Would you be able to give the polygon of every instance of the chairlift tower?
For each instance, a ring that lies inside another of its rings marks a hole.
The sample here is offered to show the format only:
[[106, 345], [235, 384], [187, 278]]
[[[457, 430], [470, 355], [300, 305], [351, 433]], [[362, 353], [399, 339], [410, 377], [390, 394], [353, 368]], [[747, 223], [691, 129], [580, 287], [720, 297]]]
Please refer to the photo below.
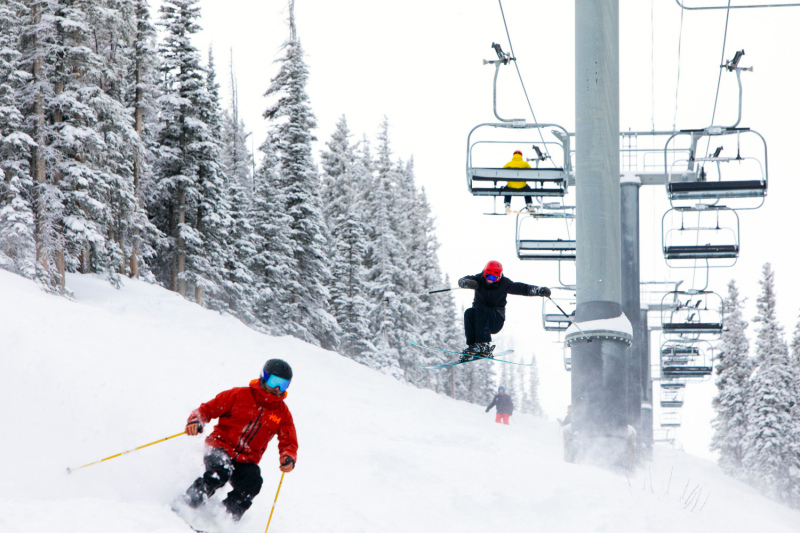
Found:
[[567, 331], [565, 342], [571, 348], [573, 424], [572, 445], [576, 461], [611, 467], [630, 467], [632, 461], [628, 430], [627, 383], [628, 349], [633, 337], [630, 323], [621, 310], [621, 265], [619, 107], [619, 0], [575, 0], [576, 66], [576, 160], [577, 276], [576, 322]]

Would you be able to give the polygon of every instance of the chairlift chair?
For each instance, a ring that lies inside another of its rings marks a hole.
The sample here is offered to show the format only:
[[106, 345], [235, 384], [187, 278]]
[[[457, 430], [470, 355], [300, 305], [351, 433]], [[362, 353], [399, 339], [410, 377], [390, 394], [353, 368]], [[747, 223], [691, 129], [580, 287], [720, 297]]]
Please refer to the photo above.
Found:
[[677, 428], [681, 426], [681, 417], [679, 413], [671, 411], [663, 412], [660, 417], [659, 421], [661, 428]]
[[[674, 134], [667, 140], [665, 148], [665, 164], [667, 194], [673, 206], [684, 205], [683, 201], [756, 198], [753, 202], [735, 200], [736, 209], [750, 209], [760, 207], [766, 195], [768, 180], [767, 149], [765, 140], [758, 132], [745, 128], [712, 126], [708, 128], [695, 130], [683, 130]], [[666, 154], [682, 153], [688, 151], [688, 157], [682, 158], [668, 157]], [[698, 152], [701, 141], [706, 141], [708, 154]]]
[[[475, 196], [509, 196], [562, 197], [566, 194], [571, 176], [570, 136], [564, 128], [556, 124], [531, 124], [519, 119], [501, 123], [483, 123], [473, 128], [469, 133], [467, 141], [467, 159], [466, 172], [468, 191]], [[535, 162], [531, 168], [503, 168], [517, 149], [538, 157], [527, 160]], [[549, 145], [562, 151], [562, 161], [560, 165], [552, 161], [549, 156], [542, 155], [541, 146], [549, 153]], [[526, 187], [519, 189], [507, 187], [508, 181], [525, 183]]]
[[702, 203], [691, 207], [675, 207], [666, 211], [662, 218], [662, 246], [665, 259], [668, 265], [673, 268], [694, 268], [696, 260], [704, 260], [709, 267], [728, 267], [736, 263], [740, 252], [739, 231], [739, 218], [736, 211], [725, 206], [709, 206]]
[[678, 341], [670, 340], [664, 343], [661, 348], [661, 377], [666, 379], [685, 378], [705, 378], [713, 372], [713, 355], [714, 349], [708, 341], [688, 341], [683, 339]]
[[661, 312], [662, 330], [666, 337], [673, 338], [678, 336], [698, 338], [719, 337], [723, 330], [722, 297], [715, 292], [704, 290], [688, 290], [686, 291], [675, 291], [665, 294], [662, 299]]
[[661, 387], [660, 404], [661, 408], [682, 408], [684, 401], [685, 382], [677, 381], [670, 381], [666, 382], [661, 382], [660, 387]]
[[[574, 224], [574, 206], [561, 206], [557, 208], [545, 205], [532, 212], [517, 214], [516, 234], [515, 238], [517, 255], [520, 260], [542, 260], [575, 261], [577, 249]], [[543, 235], [550, 238], [541, 238]]]

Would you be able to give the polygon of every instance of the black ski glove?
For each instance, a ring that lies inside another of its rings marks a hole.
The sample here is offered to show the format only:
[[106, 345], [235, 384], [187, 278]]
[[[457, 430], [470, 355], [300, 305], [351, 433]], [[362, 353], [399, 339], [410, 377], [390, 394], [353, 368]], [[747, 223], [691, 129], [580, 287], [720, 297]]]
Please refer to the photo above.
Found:
[[546, 287], [540, 287], [532, 286], [529, 291], [529, 295], [532, 296], [550, 297], [551, 293], [550, 289]]
[[460, 288], [468, 289], [472, 289], [473, 290], [478, 288], [478, 282], [474, 280], [463, 278], [459, 280], [458, 284]]

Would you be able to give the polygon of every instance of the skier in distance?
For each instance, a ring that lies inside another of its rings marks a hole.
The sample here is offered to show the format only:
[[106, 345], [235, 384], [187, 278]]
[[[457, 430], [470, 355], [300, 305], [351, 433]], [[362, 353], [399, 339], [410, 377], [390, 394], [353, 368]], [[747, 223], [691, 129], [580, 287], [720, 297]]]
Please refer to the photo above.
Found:
[[491, 408], [496, 406], [496, 423], [502, 423], [508, 426], [509, 422], [509, 418], [513, 413], [514, 406], [510, 396], [505, 393], [505, 387], [500, 386], [497, 393], [491, 403], [487, 407], [485, 412], [489, 412]]
[[218, 394], [214, 399], [202, 404], [190, 414], [185, 430], [186, 435], [197, 435], [211, 419], [219, 418], [213, 432], [206, 439], [206, 451], [204, 457], [205, 473], [196, 479], [181, 498], [182, 502], [192, 508], [199, 508], [219, 489], [230, 481], [232, 489], [222, 503], [234, 521], [238, 521], [252, 504], [253, 498], [260, 492], [263, 481], [258, 464], [270, 441], [276, 434], [278, 438], [279, 467], [282, 472], [292, 472], [296, 461], [298, 445], [292, 415], [284, 402], [292, 376], [292, 370], [289, 364], [280, 359], [269, 359], [264, 366], [260, 378], [252, 380], [247, 387], [236, 387]]
[[[508, 294], [527, 296], [549, 297], [551, 293], [549, 288], [517, 282], [503, 276], [503, 269], [501, 263], [493, 260], [488, 262], [481, 273], [463, 277], [457, 282], [460, 288], [475, 290], [472, 307], [468, 308], [464, 314], [464, 323], [467, 347], [463, 350], [464, 354], [472, 354], [492, 358], [491, 335], [501, 332], [505, 319], [505, 310]], [[476, 358], [463, 354], [461, 361], [469, 361]]]

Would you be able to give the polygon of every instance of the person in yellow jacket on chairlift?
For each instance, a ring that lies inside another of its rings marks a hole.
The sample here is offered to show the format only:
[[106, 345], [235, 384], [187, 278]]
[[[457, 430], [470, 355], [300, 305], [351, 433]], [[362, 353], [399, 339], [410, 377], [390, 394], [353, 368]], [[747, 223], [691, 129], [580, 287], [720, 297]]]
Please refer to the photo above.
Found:
[[[516, 150], [513, 154], [512, 159], [502, 168], [531, 168], [530, 164], [523, 159], [522, 151]], [[517, 190], [530, 190], [526, 182], [522, 181], [508, 181], [504, 190], [512, 189]], [[504, 205], [506, 214], [509, 214], [511, 210], [510, 201], [511, 203], [511, 195], [506, 195], [504, 198]], [[533, 210], [532, 196], [526, 195], [524, 198], [526, 206], [529, 211]]]

